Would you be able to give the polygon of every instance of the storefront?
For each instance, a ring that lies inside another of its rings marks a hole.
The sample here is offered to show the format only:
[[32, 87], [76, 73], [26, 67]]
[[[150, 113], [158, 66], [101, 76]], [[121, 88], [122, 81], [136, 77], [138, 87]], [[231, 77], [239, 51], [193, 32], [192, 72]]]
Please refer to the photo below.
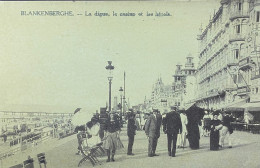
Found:
[[245, 113], [249, 113], [248, 114], [253, 116], [251, 123], [260, 123], [260, 102], [249, 102], [251, 103], [247, 103], [241, 107], [245, 108], [244, 109]]

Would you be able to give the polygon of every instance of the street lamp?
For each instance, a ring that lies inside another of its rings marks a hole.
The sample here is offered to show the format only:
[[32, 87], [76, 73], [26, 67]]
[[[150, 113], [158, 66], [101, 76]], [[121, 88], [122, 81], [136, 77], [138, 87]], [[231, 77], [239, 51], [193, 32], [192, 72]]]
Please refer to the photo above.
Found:
[[123, 108], [122, 104], [123, 92], [123, 88], [121, 86], [119, 90], [121, 99], [121, 105], [120, 109], [121, 115], [122, 117], [122, 106]]
[[113, 76], [113, 74], [114, 66], [110, 65], [112, 64], [112, 61], [108, 61], [108, 65], [105, 67], [108, 71], [108, 75], [109, 87], [109, 113], [111, 110], [111, 87]]

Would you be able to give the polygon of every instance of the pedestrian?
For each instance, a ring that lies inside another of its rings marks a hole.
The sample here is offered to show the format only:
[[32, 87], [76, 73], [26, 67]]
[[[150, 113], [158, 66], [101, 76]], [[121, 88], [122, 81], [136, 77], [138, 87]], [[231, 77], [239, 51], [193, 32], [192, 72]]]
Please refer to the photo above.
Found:
[[145, 113], [143, 117], [144, 121], [144, 124], [142, 129], [145, 131], [145, 126], [149, 117], [152, 113], [147, 113], [149, 112]]
[[180, 116], [176, 111], [176, 107], [172, 106], [171, 108], [171, 112], [167, 113], [165, 119], [163, 127], [164, 133], [168, 134], [167, 135], [168, 143], [168, 155], [172, 157], [175, 157], [176, 149], [176, 145], [177, 137], [178, 133], [182, 133], [182, 125]]
[[180, 111], [180, 115], [182, 126], [182, 133], [178, 134], [177, 145], [178, 148], [184, 148], [186, 144], [187, 127], [188, 122], [186, 114], [184, 109], [181, 109]]
[[[103, 148], [107, 150], [107, 155], [108, 157], [107, 162], [113, 161], [112, 162], [116, 161], [115, 160], [114, 157], [116, 150], [122, 147], [122, 143], [120, 139], [119, 134], [121, 130], [120, 123], [118, 118], [114, 113], [110, 112], [109, 116], [105, 125], [105, 129], [104, 127], [105, 132], [105, 136], [103, 146], [105, 147]], [[111, 155], [111, 159], [110, 157]]]
[[233, 118], [230, 112], [228, 113], [229, 112], [224, 112], [223, 115], [223, 120], [222, 124], [223, 126], [221, 130], [222, 130], [221, 134], [220, 135], [220, 139], [219, 143], [220, 147], [224, 147], [224, 139], [227, 138], [228, 140], [228, 144], [229, 146], [227, 147], [232, 148], [232, 146], [231, 137], [230, 137], [233, 132], [233, 129], [231, 125], [231, 122], [233, 122]]
[[200, 136], [199, 125], [201, 125], [201, 121], [204, 115], [204, 110], [199, 107], [196, 105], [192, 105], [191, 107], [186, 110], [187, 120], [188, 118], [187, 131], [188, 132], [187, 136], [189, 143], [190, 148], [194, 150], [199, 149], [200, 145], [199, 143], [200, 141]]
[[82, 146], [85, 135], [84, 132], [85, 129], [84, 126], [79, 126], [81, 127], [76, 127], [75, 132], [77, 132], [78, 147], [77, 150], [78, 148], [78, 152], [75, 154], [78, 155], [82, 152], [81, 151], [82, 149], [83, 151]]
[[148, 118], [145, 125], [145, 132], [147, 136], [149, 141], [148, 144], [148, 157], [159, 156], [156, 154], [155, 153], [158, 139], [160, 135], [161, 118], [160, 115], [158, 115], [157, 109], [153, 109], [153, 112]]
[[135, 155], [132, 153], [132, 149], [134, 142], [134, 136], [136, 135], [136, 131], [137, 127], [135, 123], [135, 115], [132, 110], [133, 109], [128, 109], [131, 111], [129, 115], [127, 127], [128, 143], [128, 150], [127, 155]]
[[211, 120], [210, 126], [211, 124], [210, 139], [210, 150], [218, 150], [219, 148], [219, 131], [222, 127], [221, 121], [218, 118], [218, 112], [214, 112], [213, 115], [213, 120]]
[[91, 120], [91, 121], [86, 124], [87, 127], [86, 128], [88, 135], [87, 143], [88, 147], [92, 147], [100, 143], [101, 143], [101, 139], [99, 135], [100, 127], [100, 125], [99, 120], [97, 116], [94, 116]]
[[156, 110], [157, 114], [156, 115], [157, 122], [156, 133], [156, 137], [157, 139], [155, 144], [154, 145], [153, 152], [154, 150], [154, 156], [159, 156], [159, 155], [155, 153], [158, 142], [158, 140], [160, 136], [160, 132], [162, 124], [162, 115], [161, 115], [159, 110], [157, 108]]

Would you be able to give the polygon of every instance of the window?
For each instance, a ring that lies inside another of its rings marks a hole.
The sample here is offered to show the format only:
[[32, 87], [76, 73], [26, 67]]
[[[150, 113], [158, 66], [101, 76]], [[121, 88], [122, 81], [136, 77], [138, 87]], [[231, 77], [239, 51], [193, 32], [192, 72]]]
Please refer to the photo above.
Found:
[[256, 16], [256, 22], [260, 22], [260, 11], [257, 11]]
[[238, 3], [238, 10], [241, 11], [242, 9], [242, 3], [240, 3], [242, 2]]
[[239, 58], [239, 49], [235, 49], [234, 55], [235, 53], [234, 58], [237, 59]]
[[255, 92], [257, 95], [258, 91], [258, 87], [256, 87]]
[[240, 29], [240, 25], [236, 25], [236, 33], [239, 34], [240, 34], [241, 30]]

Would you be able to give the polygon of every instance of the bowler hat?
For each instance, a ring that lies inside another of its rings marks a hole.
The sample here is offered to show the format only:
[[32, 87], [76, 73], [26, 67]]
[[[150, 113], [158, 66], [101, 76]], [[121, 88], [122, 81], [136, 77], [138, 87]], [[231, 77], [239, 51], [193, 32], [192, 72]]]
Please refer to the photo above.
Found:
[[171, 106], [171, 111], [176, 111], [177, 107], [175, 106]]

